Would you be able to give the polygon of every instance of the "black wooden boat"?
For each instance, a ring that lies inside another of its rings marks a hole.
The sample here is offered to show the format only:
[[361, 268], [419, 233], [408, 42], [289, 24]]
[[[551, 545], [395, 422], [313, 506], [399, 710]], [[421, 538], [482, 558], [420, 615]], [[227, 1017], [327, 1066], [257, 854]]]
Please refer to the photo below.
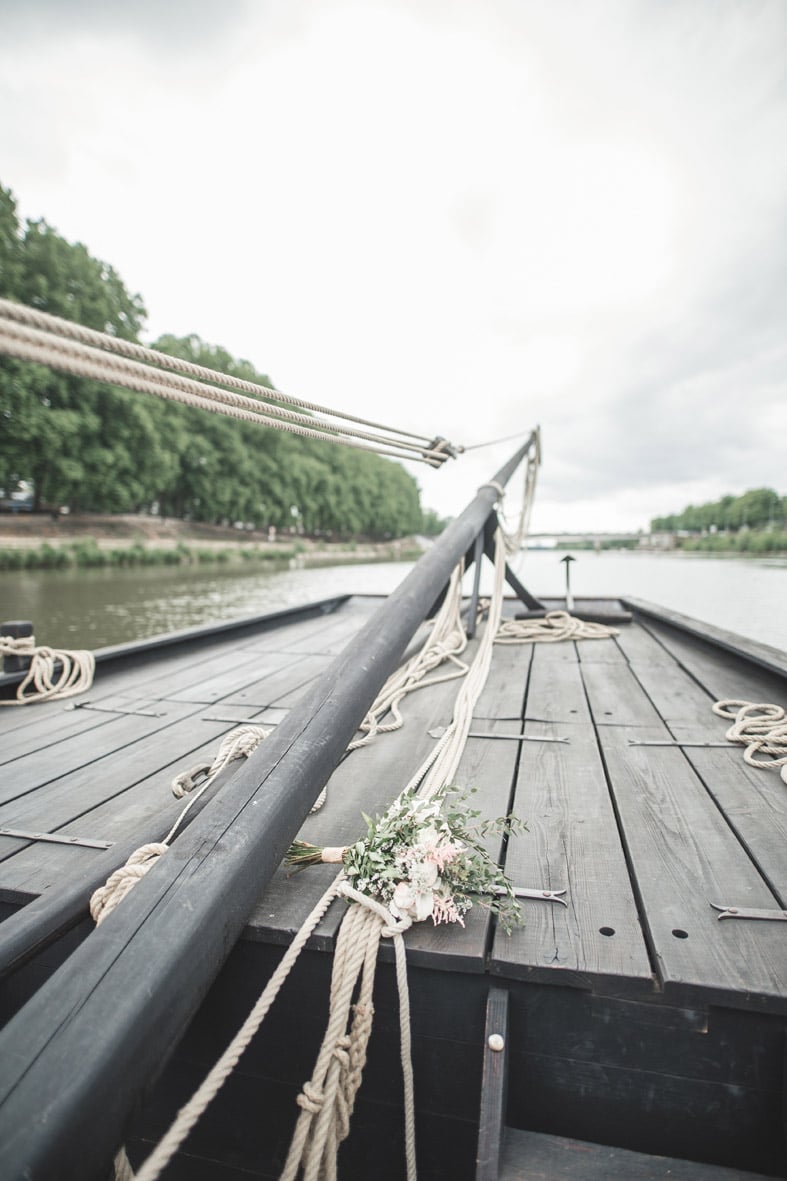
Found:
[[[490, 816], [513, 809], [530, 827], [500, 850], [514, 884], [566, 896], [523, 900], [524, 925], [507, 937], [481, 908], [469, 912], [465, 929], [418, 924], [406, 936], [411, 997], [419, 1172], [422, 1178], [661, 1179], [701, 1181], [787, 1175], [783, 1117], [787, 999], [787, 792], [778, 774], [747, 765], [711, 704], [729, 698], [787, 705], [786, 655], [636, 600], [575, 600], [576, 616], [614, 621], [620, 634], [605, 641], [498, 647], [457, 776]], [[361, 834], [360, 814], [383, 811], [451, 719], [455, 684], [435, 684], [409, 698], [404, 728], [341, 758], [374, 694], [406, 651], [462, 554], [481, 566], [499, 491], [527, 451], [527, 444], [470, 505], [387, 602], [358, 595], [99, 652], [95, 685], [84, 698], [0, 710], [0, 1016], [0, 1167], [3, 1178], [104, 1178], [122, 1141], [133, 1163], [143, 1158], [230, 1039], [334, 871], [326, 865], [289, 877], [281, 857], [296, 832], [316, 843], [345, 844]], [[332, 951], [345, 904], [336, 901], [311, 939], [261, 1032], [163, 1176], [221, 1181], [278, 1177], [296, 1116], [295, 1096], [310, 1070], [325, 1022]], [[404, 1176], [397, 1008], [390, 949], [383, 949], [376, 984], [376, 1015], [364, 1083], [339, 1161], [340, 1178]], [[155, 868], [98, 930], [87, 917], [87, 896], [138, 844], [162, 837], [181, 807], [167, 788], [174, 773], [214, 755], [219, 739], [245, 721], [274, 728], [270, 739], [223, 781]], [[513, 578], [506, 616], [565, 606], [536, 600]], [[303, 820], [326, 780], [327, 807]], [[20, 674], [0, 677], [0, 689], [11, 692]]]

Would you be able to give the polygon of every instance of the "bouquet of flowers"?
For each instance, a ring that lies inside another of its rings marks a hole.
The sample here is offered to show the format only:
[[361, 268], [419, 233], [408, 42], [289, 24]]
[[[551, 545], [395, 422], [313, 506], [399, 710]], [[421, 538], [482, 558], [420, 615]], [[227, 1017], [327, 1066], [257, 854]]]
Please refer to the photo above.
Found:
[[294, 842], [285, 861], [297, 868], [324, 860], [341, 861], [345, 874], [354, 889], [379, 901], [397, 918], [408, 916], [415, 922], [432, 918], [434, 924], [457, 922], [464, 926], [464, 915], [476, 902], [494, 912], [508, 933], [521, 919], [519, 906], [508, 878], [483, 847], [484, 837], [493, 832], [509, 835], [527, 828], [513, 816], [480, 822], [480, 813], [466, 807], [466, 796], [447, 786], [427, 800], [410, 791], [397, 798], [382, 817], [373, 819], [365, 815], [367, 835], [349, 847], [327, 851], [304, 842]]

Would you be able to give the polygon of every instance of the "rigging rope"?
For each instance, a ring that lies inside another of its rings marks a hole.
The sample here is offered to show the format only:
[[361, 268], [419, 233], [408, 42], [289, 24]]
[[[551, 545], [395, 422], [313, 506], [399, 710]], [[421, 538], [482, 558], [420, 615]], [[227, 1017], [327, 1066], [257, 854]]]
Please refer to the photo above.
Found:
[[[446, 459], [457, 454], [457, 449], [440, 437], [432, 439], [290, 396], [273, 389], [200, 366], [7, 300], [0, 299], [0, 353], [41, 364], [72, 374], [106, 382], [299, 435], [439, 467]], [[304, 415], [287, 408], [294, 406], [311, 413]], [[371, 427], [373, 431], [362, 431], [350, 424]]]

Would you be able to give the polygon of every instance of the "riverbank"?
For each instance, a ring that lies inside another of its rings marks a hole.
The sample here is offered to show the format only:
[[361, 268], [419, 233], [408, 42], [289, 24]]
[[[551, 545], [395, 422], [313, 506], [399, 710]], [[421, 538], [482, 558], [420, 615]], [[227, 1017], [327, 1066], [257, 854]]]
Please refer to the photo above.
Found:
[[106, 566], [195, 564], [205, 562], [256, 561], [274, 564], [296, 564], [303, 567], [417, 559], [424, 547], [418, 538], [403, 538], [380, 543], [363, 540], [336, 541], [308, 538], [294, 533], [270, 537], [268, 531], [249, 530], [140, 515], [108, 515], [86, 514], [59, 517], [45, 514], [0, 515], [0, 569], [8, 570]]

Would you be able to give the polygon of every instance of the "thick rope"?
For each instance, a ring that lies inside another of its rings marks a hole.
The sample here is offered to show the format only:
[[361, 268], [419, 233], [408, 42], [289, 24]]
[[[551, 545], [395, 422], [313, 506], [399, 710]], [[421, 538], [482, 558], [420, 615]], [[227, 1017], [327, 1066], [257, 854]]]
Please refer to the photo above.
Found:
[[[270, 388], [235, 379], [115, 338], [0, 299], [0, 352], [79, 376], [107, 382], [251, 422], [311, 438], [338, 443], [398, 458], [406, 458], [438, 467], [457, 450], [438, 441], [381, 426], [382, 433], [361, 431], [345, 423], [361, 420], [311, 404], [284, 397]], [[283, 401], [301, 405], [343, 421], [334, 422], [295, 412], [277, 404]], [[250, 397], [218, 386], [242, 387], [258, 397]], [[131, 350], [155, 362], [158, 368], [128, 355]], [[183, 373], [195, 371], [213, 384], [207, 384]]]
[[230, 1075], [258, 1030], [307, 941], [333, 901], [338, 895], [343, 875], [339, 873], [315, 906], [294, 938], [243, 1025], [206, 1077], [198, 1090], [179, 1112], [169, 1129], [137, 1172], [136, 1181], [155, 1181]]
[[495, 642], [501, 644], [513, 644], [543, 642], [559, 642], [569, 640], [600, 639], [609, 638], [619, 634], [618, 630], [603, 624], [580, 620], [563, 611], [551, 611], [544, 618], [516, 620], [506, 620], [499, 626]]
[[755, 703], [743, 700], [725, 699], [713, 704], [712, 709], [718, 716], [734, 720], [725, 735], [729, 741], [741, 744], [745, 747], [743, 754], [744, 759], [750, 766], [779, 771], [783, 782], [787, 785], [787, 714], [782, 707], [771, 703]]
[[0, 636], [0, 656], [29, 657], [30, 665], [23, 679], [17, 687], [15, 699], [0, 701], [0, 705], [17, 705], [64, 698], [84, 692], [92, 685], [95, 668], [95, 659], [91, 652], [84, 650], [63, 650], [42, 646], [36, 646], [34, 636], [22, 637]]
[[0, 319], [49, 331], [57, 336], [97, 347], [120, 355], [251, 394], [268, 402], [279, 401], [305, 409], [418, 440], [423, 443], [428, 442], [426, 437], [343, 412], [330, 409], [309, 401], [297, 398], [272, 388], [211, 369], [81, 325], [13, 301], [0, 299]]
[[[373, 1018], [372, 994], [379, 941], [383, 935], [393, 936], [395, 943], [401, 942], [402, 932], [410, 926], [410, 920], [395, 921], [387, 909], [341, 882], [340, 892], [353, 901], [342, 922], [334, 955], [329, 1020], [311, 1079], [304, 1087], [297, 1100], [301, 1110], [280, 1181], [293, 1181], [302, 1166], [304, 1181], [335, 1181], [337, 1149], [348, 1134], [356, 1094], [360, 1085]], [[413, 1133], [406, 1145], [408, 1181], [415, 1178], [415, 1142]], [[412, 1102], [412, 1072], [408, 1050], [405, 1071], [405, 1090]], [[409, 1004], [405, 975], [404, 993], [400, 995], [400, 1007], [404, 1012], [409, 1030]], [[350, 1021], [351, 1000], [360, 979], [359, 995]]]

